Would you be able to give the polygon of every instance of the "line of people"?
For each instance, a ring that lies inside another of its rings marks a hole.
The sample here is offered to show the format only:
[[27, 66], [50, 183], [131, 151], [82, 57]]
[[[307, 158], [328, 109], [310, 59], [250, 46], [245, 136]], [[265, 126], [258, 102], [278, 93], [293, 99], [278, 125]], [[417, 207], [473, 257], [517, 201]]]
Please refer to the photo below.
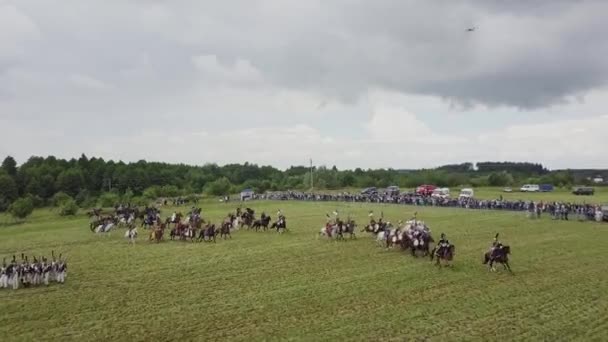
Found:
[[14, 254], [11, 262], [7, 263], [5, 257], [0, 268], [0, 288], [11, 288], [15, 290], [21, 287], [25, 288], [33, 286], [43, 285], [47, 286], [54, 282], [63, 284], [67, 276], [67, 260], [63, 258], [61, 254], [56, 258], [53, 251], [52, 256], [52, 260], [49, 261], [47, 258], [42, 256], [38, 258], [34, 256], [31, 261], [23, 253], [21, 257], [21, 262], [17, 262], [16, 258]]

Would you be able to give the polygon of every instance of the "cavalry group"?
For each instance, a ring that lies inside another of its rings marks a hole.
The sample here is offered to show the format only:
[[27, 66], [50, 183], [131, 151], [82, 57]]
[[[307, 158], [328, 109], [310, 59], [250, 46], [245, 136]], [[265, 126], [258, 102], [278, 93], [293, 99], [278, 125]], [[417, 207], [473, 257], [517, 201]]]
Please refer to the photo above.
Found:
[[15, 290], [21, 288], [25, 288], [42, 285], [49, 286], [52, 282], [64, 284], [67, 276], [67, 260], [63, 258], [61, 253], [57, 259], [53, 251], [50, 262], [46, 257], [34, 257], [30, 259], [22, 253], [21, 258], [21, 262], [17, 261], [14, 255], [11, 262], [7, 263], [5, 257], [0, 268], [0, 289], [11, 288]]
[[[388, 249], [397, 247], [404, 251], [409, 250], [414, 257], [430, 257], [431, 261], [436, 260], [436, 265], [451, 266], [455, 253], [455, 246], [449, 241], [444, 233], [441, 234], [439, 241], [435, 242], [431, 234], [431, 230], [425, 222], [417, 219], [415, 214], [411, 219], [404, 222], [400, 220], [395, 227], [390, 221], [385, 221], [383, 213], [377, 221], [374, 217], [374, 212], [369, 212], [370, 222], [364, 227], [363, 231], [374, 235], [376, 241], [379, 245], [384, 246]], [[320, 229], [319, 236], [337, 240], [345, 240], [347, 235], [350, 239], [356, 239], [356, 222], [348, 216], [345, 220], [340, 218], [338, 211], [333, 211], [333, 217], [328, 214], [326, 225]], [[484, 252], [483, 263], [488, 265], [490, 271], [496, 271], [494, 265], [497, 263], [502, 264], [505, 270], [512, 272], [507, 258], [510, 253], [510, 246], [504, 245], [498, 240], [499, 234], [496, 234], [488, 251]]]
[[138, 219], [140, 222], [139, 227], [149, 231], [149, 241], [160, 242], [164, 240], [165, 230], [169, 230], [169, 236], [170, 240], [198, 242], [216, 242], [216, 236], [224, 239], [232, 238], [232, 232], [242, 228], [258, 231], [265, 231], [273, 229], [280, 233], [286, 232], [287, 227], [286, 218], [281, 210], [277, 210], [277, 220], [271, 224], [272, 218], [263, 211], [258, 219], [253, 209], [248, 208], [244, 210], [239, 207], [233, 212], [228, 213], [220, 223], [216, 224], [205, 220], [202, 215], [202, 209], [193, 207], [185, 216], [180, 212], [174, 212], [163, 221], [160, 211], [154, 207], [147, 207], [141, 211], [137, 208], [118, 206], [113, 213], [104, 215], [100, 209], [95, 209], [90, 213], [91, 219], [90, 228], [93, 233], [107, 233], [118, 227], [126, 227], [125, 237], [130, 243], [134, 244], [138, 236]]

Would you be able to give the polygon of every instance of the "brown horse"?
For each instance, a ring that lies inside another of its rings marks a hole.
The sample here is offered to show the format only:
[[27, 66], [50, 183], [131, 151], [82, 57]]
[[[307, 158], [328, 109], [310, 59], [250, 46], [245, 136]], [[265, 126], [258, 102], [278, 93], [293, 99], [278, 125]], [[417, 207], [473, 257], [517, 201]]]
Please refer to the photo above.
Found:
[[510, 253], [510, 246], [504, 244], [501, 249], [495, 250], [492, 252], [489, 251], [484, 254], [483, 264], [489, 264], [489, 271], [497, 271], [493, 266], [495, 262], [502, 264], [505, 270], [510, 271], [508, 272], [513, 273], [510, 267], [508, 260], [508, 256]]
[[166, 226], [163, 224], [160, 225], [160, 226], [154, 229], [150, 232], [150, 236], [149, 240], [151, 241], [155, 241], [156, 243], [160, 243], [163, 239], [164, 231]]
[[241, 227], [243, 227], [248, 226], [246, 227], [251, 230], [254, 219], [253, 214], [250, 214], [252, 213], [245, 211], [241, 216]]
[[455, 253], [455, 247], [452, 243], [447, 247], [441, 248], [435, 247], [430, 254], [431, 261], [433, 261], [433, 258], [436, 257], [436, 266], [441, 266], [441, 261], [445, 262], [445, 266], [452, 266], [452, 261], [454, 257]]

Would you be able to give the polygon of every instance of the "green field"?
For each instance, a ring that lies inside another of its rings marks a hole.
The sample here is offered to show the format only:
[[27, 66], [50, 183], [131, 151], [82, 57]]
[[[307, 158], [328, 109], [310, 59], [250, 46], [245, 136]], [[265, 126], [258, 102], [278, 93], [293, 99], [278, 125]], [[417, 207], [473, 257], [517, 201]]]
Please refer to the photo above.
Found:
[[[0, 291], [0, 341], [75, 340], [81, 341], [274, 340], [338, 341], [343, 340], [515, 340], [608, 341], [608, 224], [526, 219], [521, 213], [334, 203], [248, 202], [258, 212], [274, 213], [280, 207], [288, 218], [290, 232], [283, 235], [237, 231], [231, 241], [219, 241], [215, 244], [170, 242], [154, 244], [146, 242], [143, 230], [136, 245], [130, 247], [122, 237], [124, 230], [115, 231], [112, 236], [97, 236], [88, 231], [88, 218], [65, 219], [48, 210], [39, 210], [24, 224], [0, 227], [0, 256], [24, 253], [50, 255], [51, 249], [68, 255], [69, 269], [67, 283], [50, 287]], [[456, 246], [455, 268], [436, 268], [426, 259], [415, 259], [401, 252], [377, 247], [371, 237], [361, 233], [356, 241], [336, 242], [317, 239], [317, 232], [325, 222], [325, 214], [336, 208], [356, 218], [361, 226], [367, 219], [367, 213], [371, 208], [393, 221], [409, 218], [415, 210], [431, 227], [436, 238], [443, 231]], [[514, 277], [505, 272], [489, 273], [481, 263], [481, 255], [488, 247], [496, 231], [500, 232], [503, 242], [511, 245]], [[203, 204], [204, 217], [218, 221], [237, 204]], [[162, 215], [168, 215], [172, 208], [166, 208]]]

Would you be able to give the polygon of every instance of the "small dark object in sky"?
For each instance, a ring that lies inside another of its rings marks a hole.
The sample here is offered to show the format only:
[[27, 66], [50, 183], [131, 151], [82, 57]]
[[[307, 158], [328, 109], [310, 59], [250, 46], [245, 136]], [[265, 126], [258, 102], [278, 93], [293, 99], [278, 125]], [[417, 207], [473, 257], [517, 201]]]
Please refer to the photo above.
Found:
[[468, 32], [472, 32], [476, 30], [476, 27], [470, 27], [472, 28], [467, 28], [466, 31]]

